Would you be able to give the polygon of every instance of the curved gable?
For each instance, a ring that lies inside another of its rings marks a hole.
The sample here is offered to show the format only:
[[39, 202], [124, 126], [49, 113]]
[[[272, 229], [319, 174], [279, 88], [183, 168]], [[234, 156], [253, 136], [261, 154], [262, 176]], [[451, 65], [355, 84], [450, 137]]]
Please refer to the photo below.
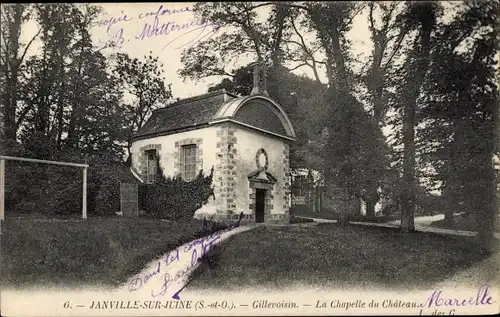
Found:
[[290, 121], [281, 107], [269, 97], [260, 95], [251, 95], [253, 96], [242, 97], [232, 100], [223, 105], [214, 118], [215, 119], [232, 118], [232, 120], [237, 121], [264, 131], [287, 137], [295, 138], [295, 133]]
[[286, 136], [288, 134], [276, 110], [273, 109], [274, 106], [268, 101], [260, 99], [253, 99], [243, 104], [237, 111], [234, 116], [235, 119], [242, 122], [267, 131]]

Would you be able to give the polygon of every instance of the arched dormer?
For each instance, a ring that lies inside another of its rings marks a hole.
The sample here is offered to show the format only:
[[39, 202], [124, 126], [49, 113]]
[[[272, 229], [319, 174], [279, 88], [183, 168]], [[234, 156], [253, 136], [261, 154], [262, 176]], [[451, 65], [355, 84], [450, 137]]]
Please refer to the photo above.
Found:
[[267, 96], [259, 95], [252, 95], [250, 96], [236, 98], [224, 104], [219, 110], [214, 117], [214, 121], [225, 119], [230, 119], [266, 132], [285, 137], [295, 139], [295, 133], [292, 125], [286, 114], [280, 105]]
[[160, 109], [155, 110], [144, 126], [131, 138], [132, 142], [143, 139], [172, 134], [194, 129], [200, 128], [225, 121], [229, 121], [292, 141], [296, 139], [294, 130], [290, 121], [280, 105], [270, 98], [261, 94], [257, 94], [241, 97], [231, 94], [224, 90], [220, 90], [202, 95], [184, 99]]

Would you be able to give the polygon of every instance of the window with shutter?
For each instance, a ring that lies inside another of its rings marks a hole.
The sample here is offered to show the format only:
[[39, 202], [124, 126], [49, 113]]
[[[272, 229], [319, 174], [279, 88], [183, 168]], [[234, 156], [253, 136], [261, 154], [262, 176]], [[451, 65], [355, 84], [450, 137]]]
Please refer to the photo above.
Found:
[[182, 145], [182, 152], [181, 157], [183, 165], [182, 175], [184, 180], [189, 181], [195, 179], [197, 173], [196, 169], [197, 151], [197, 147], [194, 143], [189, 145]]
[[147, 160], [146, 181], [148, 183], [152, 183], [156, 180], [157, 170], [157, 163], [158, 165], [156, 150], [149, 150], [147, 151], [146, 152]]

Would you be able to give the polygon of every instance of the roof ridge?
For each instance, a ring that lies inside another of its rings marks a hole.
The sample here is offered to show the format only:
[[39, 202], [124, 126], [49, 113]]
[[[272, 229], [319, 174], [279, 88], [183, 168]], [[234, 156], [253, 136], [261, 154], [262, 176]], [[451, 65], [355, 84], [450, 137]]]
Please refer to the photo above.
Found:
[[224, 94], [226, 94], [232, 97], [237, 98], [239, 97], [229, 92], [225, 89], [220, 89], [215, 91], [209, 92], [199, 95], [181, 99], [171, 104], [167, 105], [166, 106], [155, 110], [156, 111], [167, 109], [181, 105], [191, 102], [201, 100], [212, 97]]

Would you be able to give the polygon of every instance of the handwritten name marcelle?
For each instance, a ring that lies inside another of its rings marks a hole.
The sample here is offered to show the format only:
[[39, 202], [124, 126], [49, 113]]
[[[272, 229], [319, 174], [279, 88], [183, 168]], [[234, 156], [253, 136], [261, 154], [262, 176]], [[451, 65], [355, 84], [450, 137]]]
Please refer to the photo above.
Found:
[[469, 296], [461, 298], [446, 297], [443, 295], [443, 291], [439, 290], [434, 291], [426, 301], [420, 306], [429, 308], [436, 307], [453, 307], [476, 306], [480, 306], [491, 305], [495, 303], [491, 295], [491, 288], [488, 286], [481, 286], [478, 290], [475, 296]]

